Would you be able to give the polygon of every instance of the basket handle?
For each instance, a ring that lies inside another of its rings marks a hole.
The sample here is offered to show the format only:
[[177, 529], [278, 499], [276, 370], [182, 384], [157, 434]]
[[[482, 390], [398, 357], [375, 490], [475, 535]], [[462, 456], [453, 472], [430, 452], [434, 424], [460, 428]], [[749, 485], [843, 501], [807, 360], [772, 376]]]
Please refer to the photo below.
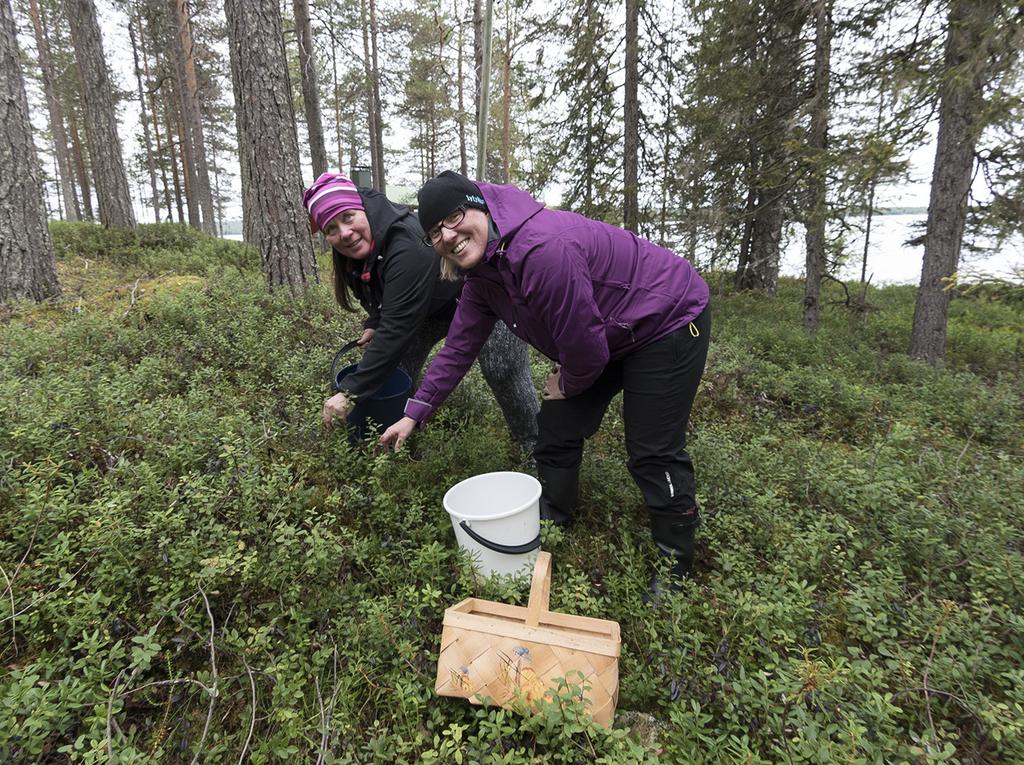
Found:
[[339, 351], [335, 355], [331, 364], [329, 375], [330, 375], [329, 382], [332, 389], [337, 390], [336, 384], [336, 367], [339, 359], [350, 351], [357, 347], [358, 343], [358, 338], [343, 345]]
[[551, 556], [549, 552], [542, 551], [538, 553], [533, 575], [526, 618], [526, 625], [534, 627], [538, 626], [541, 614], [547, 612], [549, 607], [550, 584], [551, 580]]

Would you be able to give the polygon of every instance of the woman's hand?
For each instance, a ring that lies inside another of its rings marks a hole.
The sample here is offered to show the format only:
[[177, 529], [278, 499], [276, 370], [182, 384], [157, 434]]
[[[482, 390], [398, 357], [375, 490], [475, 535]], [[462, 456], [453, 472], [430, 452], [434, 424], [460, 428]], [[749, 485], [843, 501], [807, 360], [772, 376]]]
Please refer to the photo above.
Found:
[[329, 430], [332, 426], [335, 419], [344, 420], [355, 406], [355, 402], [347, 397], [344, 392], [340, 392], [325, 400], [322, 412], [322, 418], [324, 426]]
[[561, 400], [566, 398], [561, 390], [560, 381], [560, 366], [556, 365], [555, 369], [547, 376], [542, 394], [543, 400]]
[[417, 425], [417, 421], [409, 417], [404, 417], [397, 422], [389, 427], [379, 438], [379, 444], [386, 446], [391, 446], [397, 451], [409, 437]]
[[375, 334], [375, 329], [371, 328], [366, 328], [363, 332], [359, 339], [357, 341], [357, 346], [361, 348], [365, 348], [373, 338]]

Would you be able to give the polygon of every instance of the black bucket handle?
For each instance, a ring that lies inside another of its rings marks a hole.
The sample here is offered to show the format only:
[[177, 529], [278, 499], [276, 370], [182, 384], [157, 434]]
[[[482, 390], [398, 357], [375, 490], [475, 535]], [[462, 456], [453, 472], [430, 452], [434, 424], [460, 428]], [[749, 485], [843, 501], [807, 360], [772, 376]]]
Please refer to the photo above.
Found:
[[483, 537], [472, 529], [468, 524], [466, 520], [462, 520], [459, 525], [473, 540], [485, 547], [495, 552], [511, 555], [515, 555], [527, 553], [539, 548], [541, 544], [540, 534], [529, 542], [519, 545], [506, 545], [494, 542]]
[[330, 384], [332, 389], [337, 390], [337, 377], [336, 367], [339, 359], [350, 351], [357, 347], [359, 340], [357, 339], [345, 343], [335, 355], [332, 361], [330, 369]]

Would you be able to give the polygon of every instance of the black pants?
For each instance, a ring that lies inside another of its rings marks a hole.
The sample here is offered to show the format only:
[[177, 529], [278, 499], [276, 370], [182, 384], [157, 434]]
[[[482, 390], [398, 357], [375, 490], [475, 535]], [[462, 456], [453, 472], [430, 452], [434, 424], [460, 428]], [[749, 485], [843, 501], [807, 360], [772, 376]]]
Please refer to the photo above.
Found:
[[653, 539], [671, 546], [673, 541], [660, 538], [661, 521], [687, 513], [696, 507], [694, 469], [686, 447], [686, 430], [693, 402], [705, 365], [710, 335], [710, 308], [706, 308], [692, 323], [618, 361], [611, 362], [589, 390], [565, 400], [543, 400], [538, 418], [539, 434], [534, 456], [544, 489], [543, 500], [549, 506], [551, 518], [570, 519], [575, 507], [576, 480], [581, 461], [584, 441], [597, 431], [609, 404], [618, 391], [623, 391], [623, 411], [629, 471], [642, 493], [651, 516]]

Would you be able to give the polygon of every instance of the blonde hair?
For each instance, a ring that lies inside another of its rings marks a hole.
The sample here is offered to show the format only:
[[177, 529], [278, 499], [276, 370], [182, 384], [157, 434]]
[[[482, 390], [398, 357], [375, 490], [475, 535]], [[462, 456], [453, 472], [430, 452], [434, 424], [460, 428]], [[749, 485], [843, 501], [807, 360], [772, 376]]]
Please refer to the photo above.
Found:
[[459, 281], [461, 278], [461, 271], [457, 265], [444, 256], [439, 256], [440, 264], [440, 275], [443, 280], [452, 281]]

